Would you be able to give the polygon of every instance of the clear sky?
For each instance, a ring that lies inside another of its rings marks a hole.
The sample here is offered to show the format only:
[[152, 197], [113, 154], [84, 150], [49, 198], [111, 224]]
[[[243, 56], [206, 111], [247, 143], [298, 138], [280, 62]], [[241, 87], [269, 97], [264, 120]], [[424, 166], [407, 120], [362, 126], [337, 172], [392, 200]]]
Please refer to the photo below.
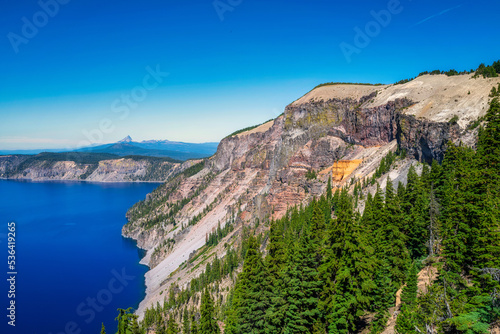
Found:
[[320, 83], [334, 81], [393, 83], [426, 70], [454, 68], [458, 70], [476, 68], [480, 62], [490, 63], [500, 58], [499, 23], [500, 2], [484, 0], [398, 0], [384, 1], [362, 0], [344, 1], [322, 0], [182, 0], [106, 0], [25, 0], [3, 1], [0, 16], [0, 127], [0, 149], [69, 148], [90, 142], [114, 142], [130, 134], [134, 140], [164, 139], [194, 142], [218, 141], [232, 131], [273, 118], [283, 112], [284, 107]]

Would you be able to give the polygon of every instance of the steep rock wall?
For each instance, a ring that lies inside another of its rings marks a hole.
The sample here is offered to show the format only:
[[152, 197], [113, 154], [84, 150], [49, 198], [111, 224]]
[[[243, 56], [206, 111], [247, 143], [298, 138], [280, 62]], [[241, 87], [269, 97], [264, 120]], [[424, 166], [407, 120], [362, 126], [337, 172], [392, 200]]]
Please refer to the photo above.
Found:
[[[331, 172], [325, 171], [339, 160], [355, 161], [358, 167], [349, 175], [344, 175], [336, 186], [347, 185], [351, 177], [362, 178], [371, 176], [383, 157], [390, 151], [405, 149], [409, 158], [399, 167], [404, 174], [416, 160], [428, 162], [442, 159], [448, 141], [474, 143], [474, 132], [466, 129], [463, 125], [480, 117], [485, 111], [482, 105], [473, 110], [473, 104], [456, 99], [456, 89], [466, 82], [464, 78], [434, 78], [424, 77], [421, 83], [413, 82], [404, 85], [378, 86], [339, 85], [315, 90], [285, 108], [285, 112], [271, 123], [222, 140], [215, 155], [206, 162], [204, 169], [195, 175], [169, 182], [162, 188], [152, 194], [144, 209], [132, 208], [131, 213], [145, 212], [139, 218], [130, 220], [123, 230], [124, 235], [138, 239], [140, 245], [149, 251], [144, 261], [153, 267], [146, 275], [147, 296], [137, 311], [140, 316], [148, 306], [162, 300], [161, 296], [174, 273], [181, 284], [187, 284], [187, 278], [197, 274], [180, 267], [193, 252], [204, 245], [205, 237], [220, 223], [222, 227], [231, 219], [242, 225], [255, 223], [270, 217], [277, 218], [283, 215], [289, 207], [307, 202], [315, 196], [323, 194]], [[473, 101], [483, 101], [491, 81], [476, 81], [474, 93], [466, 95]], [[175, 238], [175, 244], [167, 251], [158, 250], [150, 263], [151, 256], [166, 238]], [[391, 179], [404, 180], [406, 176], [391, 172]], [[228, 238], [234, 240], [239, 232], [237, 228]], [[458, 122], [448, 122], [456, 114], [460, 115]], [[448, 79], [453, 90], [443, 89]], [[144, 225], [152, 221], [157, 222], [145, 230]], [[461, 106], [467, 107], [468, 112], [461, 112]], [[311, 177], [310, 171], [320, 172]], [[452, 80], [459, 80], [460, 84], [454, 84]], [[178, 211], [171, 211], [180, 206]]]

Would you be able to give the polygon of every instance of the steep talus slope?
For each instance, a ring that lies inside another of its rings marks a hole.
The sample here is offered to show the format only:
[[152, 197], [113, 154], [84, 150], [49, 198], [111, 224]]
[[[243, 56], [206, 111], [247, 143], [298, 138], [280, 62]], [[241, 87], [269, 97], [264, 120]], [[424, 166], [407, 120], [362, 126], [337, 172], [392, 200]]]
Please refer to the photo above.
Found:
[[[361, 178], [372, 174], [386, 154], [399, 148], [406, 150], [408, 158], [389, 176], [394, 180], [404, 182], [409, 166], [418, 161], [442, 160], [447, 141], [474, 145], [475, 131], [470, 125], [486, 112], [485, 106], [492, 86], [498, 84], [499, 79], [471, 79], [470, 75], [451, 77], [443, 75], [424, 75], [406, 84], [384, 86], [350, 85], [323, 86], [312, 91], [287, 107], [283, 115], [254, 129], [223, 139], [215, 155], [207, 160], [198, 169], [182, 173], [155, 191], [144, 201], [133, 207], [128, 214], [129, 222], [123, 229], [123, 235], [138, 239], [138, 245], [148, 250], [143, 262], [150, 265], [151, 269], [146, 275], [147, 295], [137, 311], [141, 316], [146, 308], [164, 299], [163, 293], [174, 279], [181, 286], [198, 273], [209, 254], [194, 262], [187, 261], [194, 252], [205, 244], [208, 235], [218, 227], [234, 222], [236, 228], [224, 239], [226, 243], [236, 243], [242, 226], [251, 223], [256, 225], [267, 217], [277, 218], [284, 214], [288, 207], [307, 202], [313, 197], [323, 193], [330, 173], [337, 160], [357, 161], [358, 167], [352, 174], [342, 179], [338, 185], [345, 185], [351, 177]], [[223, 257], [225, 250], [219, 246], [212, 251]]]

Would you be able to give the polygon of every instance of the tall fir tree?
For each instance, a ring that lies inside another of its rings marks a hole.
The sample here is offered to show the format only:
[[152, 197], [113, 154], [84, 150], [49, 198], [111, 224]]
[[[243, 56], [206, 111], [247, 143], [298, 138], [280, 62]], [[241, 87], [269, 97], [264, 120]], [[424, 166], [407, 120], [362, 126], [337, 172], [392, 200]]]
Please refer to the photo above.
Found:
[[418, 288], [417, 284], [418, 282], [417, 272], [417, 268], [416, 263], [413, 263], [409, 271], [406, 285], [403, 289], [401, 297], [401, 302], [407, 306], [412, 307], [416, 301]]
[[263, 333], [266, 327], [268, 310], [271, 302], [271, 297], [268, 290], [270, 287], [266, 268], [264, 265], [261, 252], [260, 252], [258, 243], [255, 237], [251, 236], [248, 242], [248, 247], [243, 267], [243, 271], [239, 274], [232, 301], [232, 314], [227, 327], [228, 333]]
[[183, 325], [183, 334], [190, 334], [191, 330], [190, 318], [189, 314], [189, 310], [185, 306], [183, 313], [182, 323]]
[[298, 243], [292, 249], [284, 276], [284, 287], [285, 285], [284, 297], [287, 306], [285, 311], [283, 333], [305, 333], [311, 331], [315, 322], [319, 317], [318, 300], [321, 284], [318, 276], [316, 255], [314, 245], [311, 240], [309, 231], [307, 226], [304, 226], [304, 230]]
[[190, 334], [199, 334], [198, 325], [197, 320], [196, 322], [195, 312], [193, 312], [191, 316], [191, 323]]
[[[179, 334], [180, 332], [179, 328], [173, 316], [172, 315], [168, 317], [167, 324], [166, 333], [169, 334]], [[213, 333], [215, 333], [214, 331]]]
[[406, 244], [407, 237], [402, 231], [402, 222], [403, 222], [401, 210], [397, 197], [395, 196], [392, 181], [388, 178], [386, 183], [385, 202], [382, 219], [382, 224], [378, 231], [380, 237], [377, 244], [377, 248], [382, 252], [384, 258], [389, 262], [391, 278], [397, 287], [404, 282], [409, 265], [409, 256]]
[[353, 209], [352, 198], [343, 190], [339, 198], [338, 208], [336, 212], [337, 217], [334, 222], [330, 234], [330, 240], [331, 246], [325, 257], [324, 264], [321, 269], [325, 284], [321, 304], [322, 309], [325, 312], [329, 333], [348, 333], [356, 331], [359, 318], [368, 307], [371, 301], [371, 296], [376, 287], [373, 280], [373, 275], [376, 270], [377, 264], [373, 248], [369, 245], [366, 237], [355, 220]]
[[214, 303], [210, 293], [207, 288], [202, 295], [200, 310], [201, 316], [199, 332], [201, 334], [216, 334], [220, 333], [219, 327], [215, 318], [215, 312]]

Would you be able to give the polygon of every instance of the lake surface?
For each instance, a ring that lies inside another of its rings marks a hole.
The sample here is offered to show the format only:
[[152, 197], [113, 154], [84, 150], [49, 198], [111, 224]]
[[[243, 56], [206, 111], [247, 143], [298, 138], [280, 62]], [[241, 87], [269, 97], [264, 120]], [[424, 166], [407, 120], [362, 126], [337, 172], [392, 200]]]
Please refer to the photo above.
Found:
[[[0, 319], [0, 333], [26, 334], [99, 333], [103, 321], [108, 333], [116, 333], [116, 308], [137, 307], [145, 292], [144, 275], [148, 267], [138, 264], [143, 252], [138, 249], [134, 241], [121, 237], [121, 228], [126, 223], [125, 212], [136, 202], [142, 199], [158, 185], [150, 183], [119, 183], [47, 182], [41, 183], [0, 180], [0, 259], [1, 267], [0, 298], [1, 302]], [[10, 221], [16, 222], [16, 280], [15, 285], [16, 327], [9, 326], [7, 317], [10, 300], [8, 294], [10, 288], [7, 262], [8, 250], [7, 235]]]

